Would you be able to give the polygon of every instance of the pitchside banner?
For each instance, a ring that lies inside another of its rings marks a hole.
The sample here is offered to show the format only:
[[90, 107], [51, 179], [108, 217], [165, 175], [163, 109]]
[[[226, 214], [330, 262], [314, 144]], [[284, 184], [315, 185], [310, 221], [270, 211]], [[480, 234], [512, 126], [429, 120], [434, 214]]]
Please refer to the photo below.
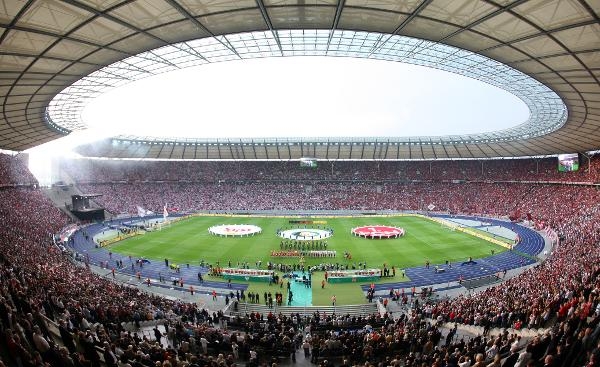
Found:
[[488, 241], [508, 249], [512, 249], [512, 246], [506, 243], [496, 239], [482, 234], [467, 228], [461, 227], [460, 227], [456, 229], [456, 230], [469, 234], [478, 238], [480, 238]]
[[106, 240], [100, 241], [99, 245], [102, 247], [105, 247], [125, 239], [140, 235], [140, 234], [144, 234], [146, 232], [137, 231], [126, 234], [121, 234], [114, 238]]
[[290, 219], [289, 224], [327, 224], [327, 221], [317, 220], [291, 220]]

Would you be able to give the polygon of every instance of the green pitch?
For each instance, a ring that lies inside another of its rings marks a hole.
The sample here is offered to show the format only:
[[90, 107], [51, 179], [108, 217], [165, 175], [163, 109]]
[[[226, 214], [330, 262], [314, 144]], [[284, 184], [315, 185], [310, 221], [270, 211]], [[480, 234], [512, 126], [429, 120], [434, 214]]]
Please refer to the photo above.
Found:
[[[489, 256], [493, 249], [497, 254], [505, 249], [482, 239], [457, 231], [452, 231], [434, 222], [419, 217], [407, 216], [397, 217], [358, 217], [312, 218], [310, 219], [327, 221], [326, 226], [334, 230], [333, 236], [328, 239], [328, 250], [336, 250], [338, 256], [334, 258], [306, 258], [306, 265], [313, 265], [322, 262], [331, 262], [351, 265], [366, 262], [368, 268], [381, 268], [385, 262], [390, 269], [393, 265], [398, 269], [416, 266], [423, 266], [428, 259], [432, 265], [452, 261], [464, 260], [469, 257], [478, 258]], [[214, 265], [219, 262], [220, 266], [228, 266], [229, 261], [234, 268], [239, 263], [248, 262], [252, 269], [257, 261], [261, 261], [263, 269], [268, 261], [291, 264], [298, 263], [298, 258], [274, 258], [270, 256], [271, 251], [280, 249], [281, 238], [276, 235], [277, 229], [289, 226], [290, 218], [274, 217], [221, 217], [201, 216], [187, 219], [174, 223], [159, 231], [151, 232], [121, 241], [109, 247], [112, 252], [162, 261], [167, 258], [173, 263], [198, 265], [202, 260]], [[318, 272], [313, 278], [313, 304], [328, 304], [332, 294], [336, 294], [339, 304], [360, 303], [364, 302], [360, 288], [356, 283], [344, 284], [337, 284], [324, 290], [320, 289], [320, 276]], [[386, 225], [405, 228], [406, 235], [397, 239], [372, 240], [356, 237], [350, 233], [353, 226]], [[262, 228], [262, 233], [251, 237], [219, 237], [209, 234], [208, 228], [220, 224], [253, 224]], [[263, 283], [250, 283], [250, 291], [258, 291], [262, 293], [264, 289], [275, 291]], [[383, 278], [382, 282], [396, 282], [404, 280], [399, 269], [395, 278]], [[345, 260], [343, 256], [344, 252], [351, 252], [352, 260]], [[317, 226], [308, 224], [308, 229]]]

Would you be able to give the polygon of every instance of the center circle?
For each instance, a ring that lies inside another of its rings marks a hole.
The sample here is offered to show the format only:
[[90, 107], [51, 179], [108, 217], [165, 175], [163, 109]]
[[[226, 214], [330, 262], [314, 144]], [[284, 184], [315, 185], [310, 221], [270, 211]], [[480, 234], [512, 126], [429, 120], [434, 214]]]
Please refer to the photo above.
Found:
[[303, 229], [294, 229], [282, 230], [278, 232], [279, 236], [285, 239], [303, 241], [321, 240], [326, 239], [332, 236], [333, 232], [327, 229], [309, 229], [305, 228]]

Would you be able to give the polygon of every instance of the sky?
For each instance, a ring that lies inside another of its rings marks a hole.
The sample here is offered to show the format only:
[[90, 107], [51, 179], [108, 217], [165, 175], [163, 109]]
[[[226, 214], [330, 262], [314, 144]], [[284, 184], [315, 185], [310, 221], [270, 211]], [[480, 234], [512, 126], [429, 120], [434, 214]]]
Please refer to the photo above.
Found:
[[116, 134], [133, 134], [143, 136], [202, 138], [343, 137], [397, 137], [478, 133], [508, 128], [527, 121], [529, 111], [525, 104], [512, 94], [482, 82], [443, 71], [395, 62], [339, 57], [278, 57], [222, 62], [185, 69], [140, 80], [107, 93], [89, 103], [81, 117], [91, 127], [98, 127]]

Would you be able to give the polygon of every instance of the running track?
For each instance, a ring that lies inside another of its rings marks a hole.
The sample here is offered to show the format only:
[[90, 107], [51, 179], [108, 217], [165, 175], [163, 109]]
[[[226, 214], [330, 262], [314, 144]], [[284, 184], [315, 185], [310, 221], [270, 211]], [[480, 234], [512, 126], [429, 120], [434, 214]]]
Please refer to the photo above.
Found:
[[[513, 251], [506, 251], [499, 254], [480, 259], [475, 259], [475, 264], [463, 264], [463, 262], [453, 262], [451, 269], [443, 264], [437, 264], [444, 268], [445, 272], [435, 273], [434, 268], [436, 264], [432, 264], [428, 270], [425, 266], [406, 269], [406, 274], [411, 280], [407, 282], [380, 283], [375, 285], [375, 291], [406, 288], [416, 288], [458, 281], [460, 275], [466, 280], [494, 274], [506, 270], [513, 269], [536, 263], [531, 257], [520, 256], [517, 252], [523, 253], [534, 257], [543, 250], [545, 243], [544, 238], [537, 232], [529, 228], [513, 223], [495, 219], [467, 216], [430, 215], [434, 217], [451, 220], [460, 219], [480, 221], [488, 223], [492, 226], [500, 226], [508, 229], [518, 234], [521, 240]], [[370, 285], [361, 285], [364, 292], [368, 291]]]
[[[544, 240], [542, 236], [533, 230], [513, 223], [495, 219], [465, 216], [431, 215], [443, 219], [462, 219], [480, 221], [507, 228], [520, 236], [520, 242], [514, 249], [518, 252], [508, 251], [481, 259], [475, 259], [476, 264], [465, 265], [461, 262], [451, 263], [452, 267], [447, 267], [443, 263], [444, 272], [435, 273], [433, 269], [436, 264], [431, 264], [430, 268], [416, 267], [405, 269], [406, 274], [411, 280], [407, 282], [380, 283], [374, 286], [376, 291], [402, 288], [421, 287], [452, 282], [456, 282], [460, 276], [467, 280], [529, 265], [535, 262], [532, 258], [521, 256], [517, 252], [524, 253], [534, 257], [544, 249]], [[97, 248], [93, 240], [94, 235], [108, 229], [108, 224], [119, 224], [124, 221], [129, 222], [138, 220], [141, 218], [129, 218], [122, 220], [115, 220], [108, 222], [91, 225], [85, 228], [89, 238], [85, 240], [82, 229], [73, 234], [73, 249], [89, 258], [90, 263], [99, 266], [101, 262], [109, 262], [109, 269], [115, 266], [116, 260], [122, 260], [124, 265], [118, 272], [124, 274], [128, 274], [134, 278], [138, 270], [143, 278], [159, 279], [159, 274], [166, 279], [164, 284], [171, 285], [170, 277], [183, 278], [185, 288], [193, 285], [200, 292], [202, 288], [214, 289], [220, 293], [224, 291], [244, 291], [248, 288], [247, 284], [231, 283], [230, 289], [227, 282], [209, 281], [199, 282], [197, 276], [199, 272], [206, 274], [208, 269], [195, 264], [190, 264], [189, 268], [182, 266], [180, 274], [173, 272], [161, 261], [154, 261], [144, 264], [141, 268], [135, 264], [136, 257], [132, 259], [128, 257], [113, 253], [110, 259], [108, 249]], [[362, 285], [363, 291], [368, 291], [369, 285]]]

